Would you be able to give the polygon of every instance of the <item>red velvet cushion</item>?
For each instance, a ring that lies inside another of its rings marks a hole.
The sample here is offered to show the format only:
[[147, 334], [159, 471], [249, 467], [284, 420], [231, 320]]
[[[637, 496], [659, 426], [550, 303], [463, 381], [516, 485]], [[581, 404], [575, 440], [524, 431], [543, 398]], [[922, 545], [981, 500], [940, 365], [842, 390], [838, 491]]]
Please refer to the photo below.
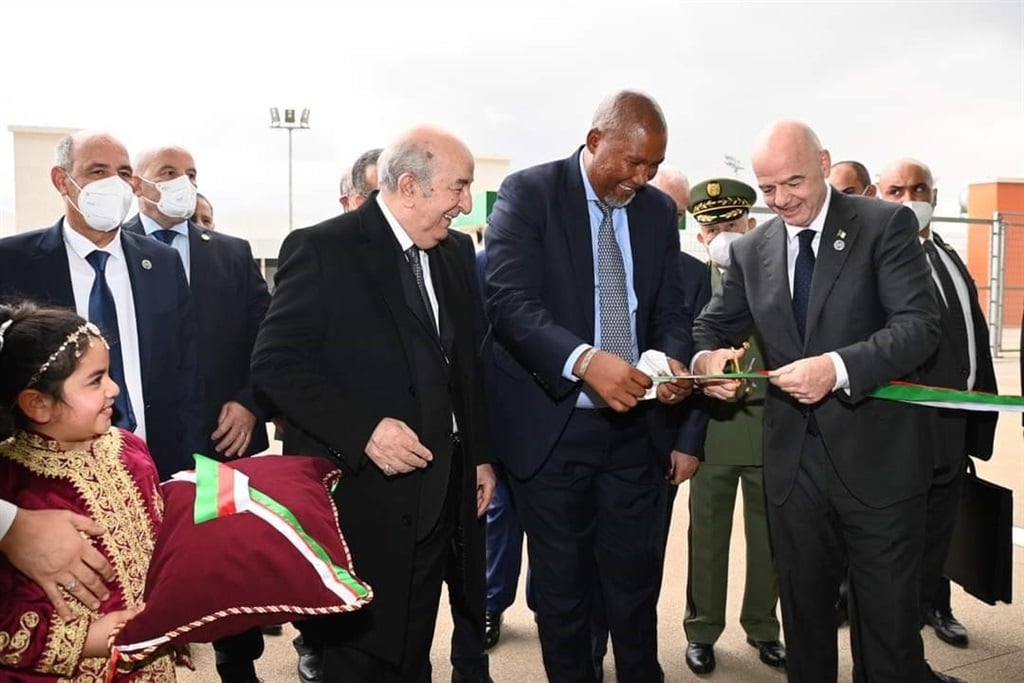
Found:
[[[174, 479], [164, 484], [165, 512], [146, 580], [145, 609], [116, 634], [115, 643], [123, 660], [140, 660], [162, 645], [212, 641], [257, 626], [282, 623], [297, 618], [353, 611], [372, 600], [372, 589], [356, 577], [330, 492], [342, 474], [325, 459], [294, 456], [264, 456], [217, 464], [207, 461], [220, 475], [221, 516], [195, 524], [196, 483]], [[231, 485], [223, 483], [235, 475], [227, 468], [247, 474], [249, 488], [260, 492], [291, 512], [305, 534], [291, 532], [291, 540], [278, 529], [292, 530], [281, 510], [257, 493], [251, 494], [259, 510], [230, 513]], [[318, 545], [336, 567], [316, 558]], [[199, 465], [198, 476], [214, 471]], [[304, 554], [295, 543], [307, 549]]]

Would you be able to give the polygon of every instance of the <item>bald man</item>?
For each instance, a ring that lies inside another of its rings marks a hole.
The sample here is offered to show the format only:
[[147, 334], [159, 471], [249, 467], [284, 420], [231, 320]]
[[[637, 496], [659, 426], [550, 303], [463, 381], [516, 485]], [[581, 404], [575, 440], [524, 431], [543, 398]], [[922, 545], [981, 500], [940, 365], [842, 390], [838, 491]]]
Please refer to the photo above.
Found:
[[[907, 206], [917, 214], [920, 240], [928, 257], [942, 312], [942, 339], [937, 351], [924, 368], [924, 383], [962, 390], [997, 392], [996, 378], [990, 351], [988, 326], [979, 303], [976, 285], [962, 259], [932, 228], [931, 218], [937, 194], [931, 170], [926, 164], [913, 158], [892, 162], [879, 177], [880, 196], [887, 201]], [[925, 621], [932, 626], [940, 639], [955, 646], [966, 647], [968, 643], [967, 629], [953, 615], [950, 602], [950, 582], [942, 574], [958, 511], [964, 470], [968, 455], [987, 461], [992, 455], [998, 413], [942, 409], [939, 414], [943, 437], [934, 453], [934, 480], [928, 494], [927, 536], [922, 579], [922, 608]], [[936, 672], [936, 680], [957, 680]]]
[[0, 297], [25, 297], [40, 303], [70, 308], [102, 327], [111, 347], [111, 375], [123, 390], [115, 402], [114, 423], [145, 438], [162, 480], [192, 465], [192, 454], [205, 450], [198, 380], [193, 302], [182, 265], [172, 249], [121, 228], [131, 206], [135, 181], [125, 145], [105, 132], [83, 131], [61, 138], [56, 149], [56, 162], [50, 172], [50, 180], [63, 199], [66, 214], [52, 226], [0, 239]]
[[460, 554], [461, 585], [479, 631], [483, 632], [483, 533], [478, 519], [486, 510], [494, 487], [477, 355], [483, 327], [472, 239], [448, 228], [455, 217], [471, 211], [474, 159], [464, 143], [449, 133], [428, 126], [411, 129], [385, 149], [379, 160], [380, 192], [356, 210], [289, 234], [282, 245], [275, 292], [253, 354], [253, 379], [285, 416], [284, 451], [332, 458], [345, 472], [344, 482], [333, 494], [343, 512], [346, 538], [362, 578], [374, 586], [375, 600], [360, 612], [320, 620], [324, 681], [395, 682], [430, 680], [428, 662], [446, 560], [454, 542]]
[[550, 681], [595, 681], [601, 664], [592, 657], [590, 624], [593, 605], [602, 597], [620, 681], [657, 681], [663, 678], [657, 655], [657, 604], [664, 550], [666, 478], [671, 470], [678, 431], [670, 422], [670, 407], [680, 404], [690, 393], [689, 381], [666, 382], [651, 390], [651, 400], [641, 401], [653, 380], [634, 367], [642, 351], [664, 351], [673, 374], [683, 374], [691, 343], [678, 262], [677, 206], [663, 193], [647, 187], [664, 158], [668, 130], [661, 109], [649, 95], [625, 90], [610, 97], [598, 107], [584, 145], [567, 158], [523, 170], [504, 179], [487, 226], [487, 308], [492, 327], [484, 353], [493, 423], [504, 428], [494, 450], [507, 472], [528, 542], [537, 617], [545, 669]]
[[[874, 388], [897, 379], [917, 379], [915, 372], [933, 353], [940, 338], [940, 318], [928, 264], [918, 239], [915, 215], [908, 209], [872, 199], [850, 197], [827, 187], [830, 157], [807, 124], [783, 120], [766, 127], [756, 142], [752, 166], [765, 202], [778, 216], [732, 243], [732, 259], [721, 287], [694, 326], [696, 374], [721, 373], [756, 326], [761, 336], [770, 382], [766, 403], [764, 470], [770, 529], [778, 572], [787, 646], [787, 672], [790, 681], [819, 683], [837, 680], [838, 660], [834, 609], [846, 554], [849, 564], [855, 680], [870, 681], [920, 681], [925, 674], [919, 628], [919, 588], [925, 524], [925, 503], [932, 472], [931, 451], [936, 445], [936, 415], [933, 409], [868, 398]], [[728, 400], [739, 387], [738, 381], [704, 381], [704, 394]]]
[[828, 178], [829, 184], [839, 192], [850, 195], [875, 196], [878, 189], [872, 184], [868, 169], [860, 162], [851, 160], [835, 162], [831, 167]]

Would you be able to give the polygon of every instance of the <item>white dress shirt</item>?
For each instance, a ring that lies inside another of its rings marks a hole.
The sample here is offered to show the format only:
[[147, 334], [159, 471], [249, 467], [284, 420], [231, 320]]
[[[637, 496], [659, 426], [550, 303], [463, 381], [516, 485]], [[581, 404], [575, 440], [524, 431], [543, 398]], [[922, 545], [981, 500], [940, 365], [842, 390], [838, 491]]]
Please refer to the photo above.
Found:
[[[964, 319], [967, 337], [969, 364], [969, 374], [966, 388], [971, 391], [975, 384], [977, 368], [976, 355], [976, 342], [974, 330], [974, 324], [970, 302], [970, 296], [967, 284], [964, 280], [960, 271], [944, 248], [938, 245], [930, 238], [920, 238], [922, 244], [926, 241], [932, 241], [935, 246], [936, 251], [950, 276], [958, 299], [957, 306]], [[929, 259], [929, 265], [938, 293], [948, 308], [950, 304], [946, 299], [941, 282]]]
[[[821, 237], [831, 202], [831, 187], [826, 183], [825, 201], [818, 215], [806, 226], [795, 226], [784, 223], [787, 233], [787, 268], [790, 293], [792, 298], [796, 262], [800, 246], [798, 235], [802, 230], [809, 229], [814, 230], [815, 234], [811, 247], [816, 259], [818, 254]], [[834, 351], [824, 354], [833, 362], [836, 378], [832, 391], [849, 388], [849, 381], [848, 372], [840, 355]]]
[[142, 387], [141, 366], [138, 329], [133, 292], [119, 230], [112, 241], [104, 247], [100, 248], [68, 226], [65, 219], [62, 228], [77, 314], [87, 319], [89, 314], [89, 295], [96, 277], [96, 273], [85, 257], [93, 251], [102, 250], [109, 254], [105, 270], [107, 284], [111, 291], [116, 308], [122, 358], [126, 387], [121, 387], [122, 392], [127, 390], [137, 425], [134, 432], [142, 439], [146, 439], [145, 405]]

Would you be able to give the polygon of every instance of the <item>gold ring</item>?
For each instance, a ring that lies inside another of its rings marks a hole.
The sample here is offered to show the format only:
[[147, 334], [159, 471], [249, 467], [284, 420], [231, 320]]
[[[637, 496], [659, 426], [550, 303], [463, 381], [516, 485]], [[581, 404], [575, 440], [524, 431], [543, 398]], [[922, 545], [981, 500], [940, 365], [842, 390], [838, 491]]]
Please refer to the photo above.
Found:
[[78, 583], [77, 578], [73, 577], [71, 581], [64, 585], [64, 587], [68, 592], [72, 592], [78, 587]]
[[382, 467], [382, 470], [386, 476], [392, 476], [396, 473], [394, 469], [388, 464], [384, 464]]

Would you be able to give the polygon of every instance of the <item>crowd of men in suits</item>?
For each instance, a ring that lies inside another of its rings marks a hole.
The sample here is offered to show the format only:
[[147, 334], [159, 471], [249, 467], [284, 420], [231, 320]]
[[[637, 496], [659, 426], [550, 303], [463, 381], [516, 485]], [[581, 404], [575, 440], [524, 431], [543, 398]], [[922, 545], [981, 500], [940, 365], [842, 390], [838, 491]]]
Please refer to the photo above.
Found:
[[[441, 584], [447, 581], [453, 610], [453, 681], [490, 681], [486, 651], [500, 638], [501, 613], [513, 601], [524, 532], [532, 570], [528, 590], [549, 681], [600, 681], [609, 638], [619, 681], [662, 681], [657, 649], [657, 611], [675, 485], [690, 481], [685, 661], [699, 675], [715, 670], [714, 644], [724, 629], [729, 536], [737, 488], [743, 492], [747, 566], [741, 624], [762, 661], [800, 682], [837, 679], [837, 607], [850, 622], [857, 681], [958, 681], [927, 666], [919, 631], [927, 620], [945, 641], [966, 646], [967, 634], [949, 609], [949, 582], [941, 578], [967, 456], [991, 457], [995, 416], [869, 400], [873, 388], [899, 378], [961, 389], [996, 391], [987, 333], [972, 279], [961, 259], [930, 228], [935, 183], [926, 164], [903, 159], [884, 170], [876, 187], [856, 161], [834, 164], [812, 129], [794, 120], [770, 124], [754, 144], [753, 168], [761, 194], [776, 217], [756, 228], [749, 214], [757, 192], [740, 181], [716, 177], [690, 186], [680, 172], [663, 168], [669, 126], [658, 104], [646, 94], [625, 90], [600, 103], [583, 144], [567, 157], [516, 172], [504, 179], [488, 222], [482, 256], [450, 223], [472, 209], [473, 156], [464, 143], [447, 131], [421, 125], [359, 158], [340, 183], [343, 214], [289, 234], [282, 245], [272, 299], [246, 241], [213, 230], [213, 204], [200, 204], [194, 158], [179, 146], [147, 150], [130, 163], [125, 146], [106, 133], [80, 132], [61, 140], [51, 178], [67, 209], [55, 225], [0, 240], [0, 294], [65, 306], [105, 323], [114, 378], [124, 389], [114, 422], [145, 437], [163, 478], [186, 466], [193, 451], [235, 458], [266, 450], [268, 419], [281, 427], [285, 452], [330, 457], [347, 475], [335, 494], [353, 556], [378, 597], [366, 610], [297, 624], [301, 681], [426, 681]], [[255, 629], [215, 643], [218, 674], [225, 683], [255, 682], [263, 635]], [[710, 255], [707, 264], [680, 251], [678, 230], [688, 210]], [[722, 373], [765, 369], [768, 381], [730, 379]], [[125, 221], [133, 196], [140, 212]], [[780, 640], [779, 600], [787, 647]]]

